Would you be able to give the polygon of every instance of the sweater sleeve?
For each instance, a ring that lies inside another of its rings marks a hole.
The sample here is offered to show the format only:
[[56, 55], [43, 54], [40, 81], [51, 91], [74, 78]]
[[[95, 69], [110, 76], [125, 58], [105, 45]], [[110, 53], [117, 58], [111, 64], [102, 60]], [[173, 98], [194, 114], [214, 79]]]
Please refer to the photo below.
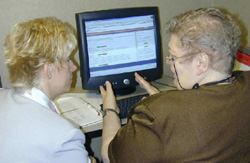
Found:
[[[151, 152], [153, 151], [157, 151], [161, 150], [161, 132], [159, 127], [159, 123], [157, 119], [152, 112], [148, 109], [146, 105], [142, 104], [130, 109], [134, 110], [133, 111], [133, 116], [128, 120], [127, 124], [120, 129], [115, 137], [111, 142], [109, 146], [109, 157], [111, 162], [117, 162], [121, 163], [129, 162], [138, 163], [143, 161], [141, 160], [147, 160], [147, 162], [154, 162], [159, 158], [160, 160], [159, 152]], [[142, 103], [147, 104], [147, 99]]]
[[84, 145], [85, 143], [85, 137], [81, 130], [77, 129], [73, 129], [72, 131], [67, 134], [58, 146], [57, 150], [55, 152], [52, 163], [59, 163], [63, 162], [72, 163], [89, 163], [91, 162], [88, 156], [88, 152], [86, 150]]

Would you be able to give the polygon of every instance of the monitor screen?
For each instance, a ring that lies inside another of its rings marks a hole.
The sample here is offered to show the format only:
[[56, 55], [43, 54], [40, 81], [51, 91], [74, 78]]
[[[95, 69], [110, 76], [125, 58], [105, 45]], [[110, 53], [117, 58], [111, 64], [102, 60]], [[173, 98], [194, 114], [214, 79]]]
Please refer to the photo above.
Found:
[[118, 94], [122, 93], [124, 94], [129, 93], [134, 90], [134, 89], [137, 84], [134, 78], [134, 72], [137, 72], [149, 81], [155, 80], [161, 77], [162, 73], [162, 56], [158, 8], [156, 7], [146, 7], [142, 8], [135, 8], [117, 9], [80, 13], [76, 14], [77, 30], [79, 42], [79, 48], [81, 72], [82, 83], [83, 89], [91, 90], [92, 89], [99, 89], [99, 86], [104, 84], [108, 79], [113, 85], [114, 91]]

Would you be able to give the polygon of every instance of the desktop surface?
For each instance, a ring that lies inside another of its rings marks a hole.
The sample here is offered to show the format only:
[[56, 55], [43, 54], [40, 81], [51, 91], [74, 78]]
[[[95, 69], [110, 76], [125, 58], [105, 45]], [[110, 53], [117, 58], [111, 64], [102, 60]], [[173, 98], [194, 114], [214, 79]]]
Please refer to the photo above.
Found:
[[[97, 91], [84, 90], [80, 87], [74, 87], [76, 88], [72, 88], [69, 93], [66, 93], [58, 97], [55, 101], [56, 101], [66, 96], [78, 96], [85, 99], [87, 101], [94, 107], [101, 110], [102, 98], [101, 94]], [[173, 79], [165, 75], [162, 75], [164, 76], [160, 79], [150, 83], [161, 91], [171, 90], [175, 89], [174, 86]], [[96, 123], [96, 124], [84, 127], [82, 127], [82, 129], [85, 133], [89, 133], [90, 134], [94, 132], [99, 132], [101, 131], [103, 126], [102, 122], [100, 123]], [[130, 94], [122, 96], [118, 96], [117, 99], [118, 100], [131, 97], [134, 96], [145, 94], [148, 93], [143, 89], [139, 87], [141, 86], [136, 86], [136, 91]], [[125, 118], [121, 119], [122, 124], [126, 124], [127, 120], [128, 119]]]

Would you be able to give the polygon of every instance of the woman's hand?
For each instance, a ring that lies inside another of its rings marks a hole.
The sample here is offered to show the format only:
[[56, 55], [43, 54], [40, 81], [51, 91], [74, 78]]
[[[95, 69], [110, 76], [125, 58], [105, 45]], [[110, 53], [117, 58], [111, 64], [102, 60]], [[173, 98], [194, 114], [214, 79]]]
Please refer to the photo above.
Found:
[[[112, 113], [110, 113], [103, 118], [103, 122], [102, 139], [101, 153], [102, 159], [104, 163], [109, 163], [110, 161], [108, 155], [108, 148], [110, 143], [113, 139], [115, 136], [117, 132], [121, 127], [120, 119], [116, 114]], [[106, 87], [106, 91], [103, 86], [100, 86], [100, 90], [103, 100], [103, 110], [107, 109], [108, 108], [115, 109], [119, 114], [120, 110], [117, 105], [115, 97], [113, 92], [111, 83], [107, 81], [105, 83]]]
[[89, 156], [89, 157], [91, 161], [91, 163], [97, 163], [95, 158], [93, 156]]
[[151, 95], [161, 92], [156, 88], [154, 87], [148, 82], [137, 73], [135, 73], [135, 80], [139, 83], [140, 87], [146, 90], [149, 95]]
[[108, 109], [106, 108], [111, 108], [116, 110], [119, 114], [120, 112], [120, 110], [118, 106], [117, 105], [115, 97], [113, 91], [111, 83], [108, 81], [105, 82], [106, 87], [106, 91], [103, 86], [100, 86], [100, 90], [103, 100], [103, 110]]

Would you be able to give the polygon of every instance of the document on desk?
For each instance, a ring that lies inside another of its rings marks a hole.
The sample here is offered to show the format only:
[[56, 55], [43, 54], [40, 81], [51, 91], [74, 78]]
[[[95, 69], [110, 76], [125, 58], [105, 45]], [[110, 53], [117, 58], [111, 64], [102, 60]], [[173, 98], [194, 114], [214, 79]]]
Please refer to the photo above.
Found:
[[55, 101], [56, 105], [58, 106], [62, 116], [71, 121], [72, 121], [80, 126], [85, 127], [93, 125], [102, 122], [102, 113], [101, 113], [99, 108], [97, 108], [91, 104], [82, 97], [78, 96], [64, 96], [66, 97], [61, 97]]

